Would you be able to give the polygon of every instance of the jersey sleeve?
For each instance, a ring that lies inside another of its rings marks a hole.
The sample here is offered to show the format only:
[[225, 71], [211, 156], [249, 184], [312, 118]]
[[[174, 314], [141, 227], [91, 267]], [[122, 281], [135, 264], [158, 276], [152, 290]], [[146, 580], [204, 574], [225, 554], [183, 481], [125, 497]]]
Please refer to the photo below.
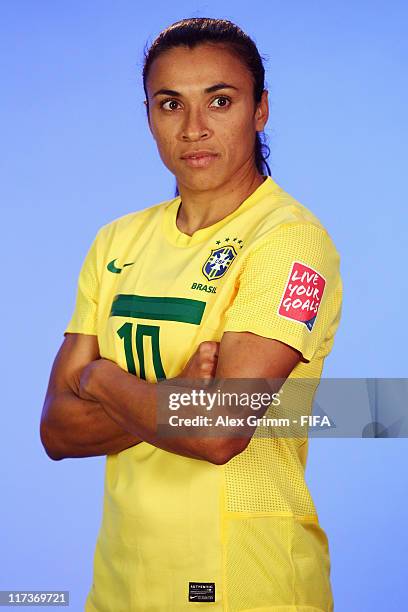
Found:
[[80, 333], [93, 335], [97, 335], [97, 314], [99, 295], [98, 256], [100, 231], [98, 231], [86, 255], [81, 267], [77, 283], [76, 301], [74, 310], [70, 320], [64, 331], [64, 336], [67, 332], [74, 333]]
[[310, 223], [293, 223], [281, 225], [269, 234], [246, 258], [239, 279], [238, 289], [234, 299], [226, 312], [224, 331], [247, 331], [285, 343], [299, 351], [302, 355], [304, 361], [311, 361], [317, 350], [321, 349], [323, 355], [329, 351], [340, 317], [342, 294], [342, 285], [339, 268], [340, 260], [338, 253], [330, 237], [324, 228]]

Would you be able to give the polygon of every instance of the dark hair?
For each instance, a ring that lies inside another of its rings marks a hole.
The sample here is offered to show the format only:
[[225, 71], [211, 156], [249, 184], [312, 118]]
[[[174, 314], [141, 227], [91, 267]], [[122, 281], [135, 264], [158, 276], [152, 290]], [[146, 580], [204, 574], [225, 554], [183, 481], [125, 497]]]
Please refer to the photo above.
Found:
[[[236, 25], [229, 20], [199, 17], [183, 19], [174, 23], [161, 32], [149, 48], [145, 50], [143, 72], [143, 85], [147, 101], [148, 100], [146, 82], [150, 68], [154, 60], [167, 50], [179, 46], [185, 46], [192, 48], [205, 43], [225, 44], [240, 58], [252, 75], [254, 83], [254, 100], [256, 104], [260, 102], [265, 86], [264, 78], [265, 72], [262, 59], [254, 42], [247, 34]], [[257, 131], [255, 143], [255, 163], [258, 170], [261, 174], [271, 174], [270, 168], [266, 160], [270, 154], [270, 150], [263, 137]]]

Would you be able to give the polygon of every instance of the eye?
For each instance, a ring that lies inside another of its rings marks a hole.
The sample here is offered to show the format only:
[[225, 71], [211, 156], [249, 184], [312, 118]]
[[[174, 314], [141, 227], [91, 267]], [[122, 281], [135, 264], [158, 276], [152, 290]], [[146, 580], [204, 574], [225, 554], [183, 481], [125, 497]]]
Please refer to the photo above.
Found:
[[179, 102], [177, 100], [173, 99], [166, 99], [168, 100], [164, 100], [160, 103], [160, 107], [164, 109], [165, 110], [172, 111], [176, 110], [179, 106]]
[[215, 106], [215, 108], [224, 108], [228, 107], [231, 103], [231, 101], [228, 97], [224, 96], [219, 96], [213, 100], [210, 106]]

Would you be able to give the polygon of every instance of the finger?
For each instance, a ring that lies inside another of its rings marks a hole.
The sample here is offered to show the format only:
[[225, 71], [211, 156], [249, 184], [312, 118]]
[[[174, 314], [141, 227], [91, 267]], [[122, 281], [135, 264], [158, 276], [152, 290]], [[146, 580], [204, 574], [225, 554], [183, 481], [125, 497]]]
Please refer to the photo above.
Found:
[[204, 341], [202, 342], [201, 342], [198, 348], [199, 353], [215, 352], [218, 348], [218, 343], [214, 341]]

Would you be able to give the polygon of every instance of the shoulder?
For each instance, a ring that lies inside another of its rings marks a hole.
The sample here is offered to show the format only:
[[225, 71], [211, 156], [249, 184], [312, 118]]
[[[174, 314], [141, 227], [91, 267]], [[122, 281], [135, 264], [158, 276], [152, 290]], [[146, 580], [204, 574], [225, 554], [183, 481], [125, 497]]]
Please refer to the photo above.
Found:
[[163, 212], [170, 204], [174, 202], [175, 198], [171, 199], [165, 200], [140, 210], [128, 213], [116, 218], [101, 226], [96, 234], [99, 242], [104, 243], [124, 239], [128, 236], [136, 236], [143, 229], [156, 222], [160, 222]]
[[279, 186], [272, 178], [268, 176], [269, 188], [258, 204], [258, 220], [254, 234], [251, 241], [251, 246], [247, 251], [247, 255], [261, 249], [275, 249], [279, 246], [279, 251], [288, 250], [322, 248], [331, 251], [338, 256], [337, 250], [328, 230], [317, 216], [307, 207]]
[[300, 202], [293, 196], [286, 191], [271, 177], [267, 177], [265, 184], [262, 191], [262, 196], [256, 206], [258, 217], [259, 239], [276, 230], [294, 224], [313, 226], [323, 231], [328, 232], [320, 220], [307, 206]]

